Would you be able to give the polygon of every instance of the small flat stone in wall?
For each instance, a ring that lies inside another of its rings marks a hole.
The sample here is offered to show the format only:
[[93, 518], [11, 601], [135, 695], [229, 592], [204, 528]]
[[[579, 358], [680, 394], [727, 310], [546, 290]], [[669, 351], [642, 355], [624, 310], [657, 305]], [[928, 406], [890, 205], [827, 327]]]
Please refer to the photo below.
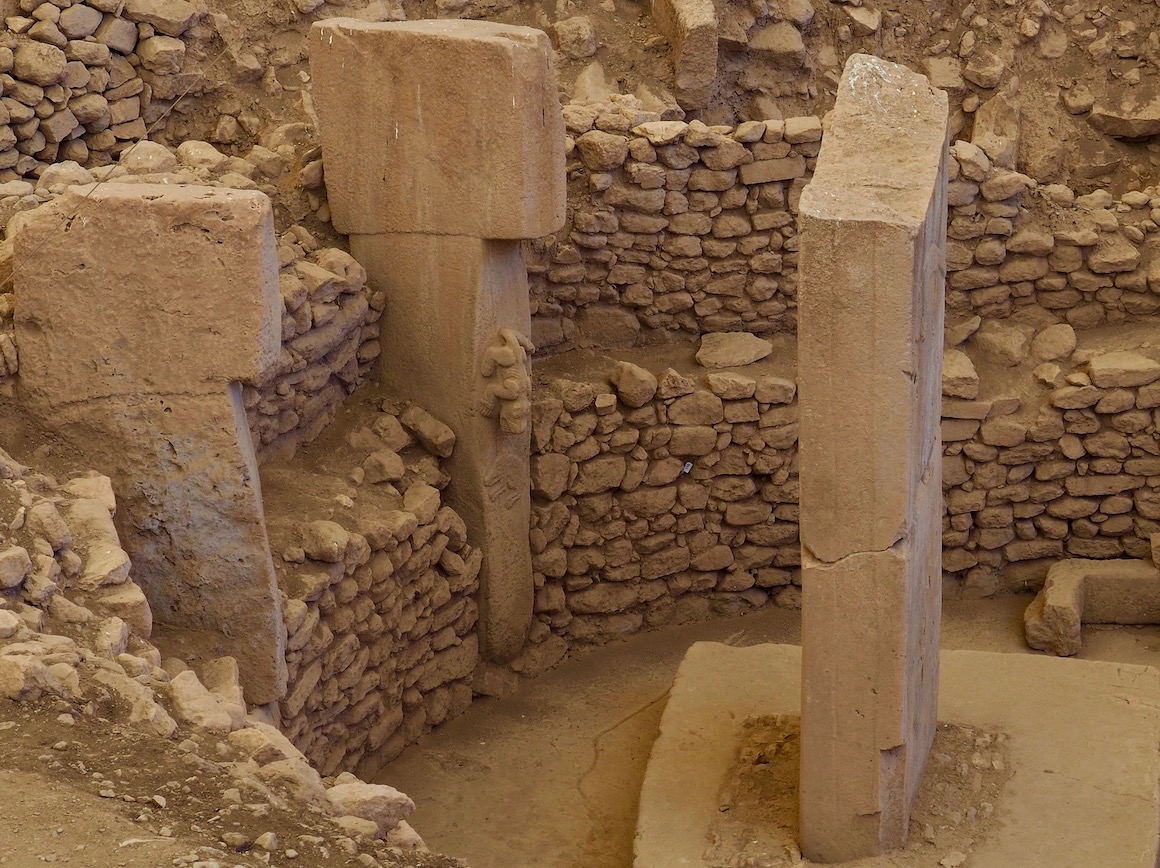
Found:
[[748, 333], [715, 333], [703, 335], [696, 359], [701, 366], [709, 368], [724, 368], [744, 366], [765, 358], [772, 352], [773, 347], [770, 342]]

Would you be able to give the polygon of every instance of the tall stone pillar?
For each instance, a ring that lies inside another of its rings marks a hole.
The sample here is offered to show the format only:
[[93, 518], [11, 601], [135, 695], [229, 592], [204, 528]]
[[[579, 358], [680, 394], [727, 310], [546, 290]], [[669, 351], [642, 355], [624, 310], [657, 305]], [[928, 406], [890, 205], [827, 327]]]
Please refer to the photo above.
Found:
[[922, 76], [873, 56], [855, 55], [848, 60], [812, 181], [800, 198], [799, 365], [801, 516], [803, 578], [802, 750], [800, 788], [802, 852], [810, 861], [837, 862], [868, 856], [905, 843], [910, 812], [936, 727], [941, 569], [940, 394], [946, 223], [947, 98]]
[[208, 654], [228, 654], [238, 659], [248, 702], [262, 705], [282, 695], [286, 682], [281, 605], [264, 522], [259, 479], [238, 382], [256, 380], [279, 357], [281, 304], [271, 205], [265, 194], [203, 187], [106, 183], [93, 187], [75, 187], [34, 213], [15, 238], [16, 335], [20, 354], [21, 401], [91, 466], [112, 477], [118, 498], [117, 526], [157, 621], [205, 633]]
[[472, 21], [422, 21], [390, 24], [334, 19], [313, 24], [310, 40], [313, 98], [320, 121], [327, 191], [335, 227], [350, 236], [352, 253], [368, 271], [368, 280], [386, 291], [387, 307], [382, 322], [382, 377], [393, 393], [420, 403], [451, 426], [457, 436], [448, 495], [483, 554], [480, 598], [482, 651], [491, 660], [507, 660], [521, 649], [532, 614], [533, 588], [529, 543], [530, 327], [526, 272], [519, 241], [549, 234], [563, 226], [565, 202], [564, 131], [548, 37], [538, 30]]

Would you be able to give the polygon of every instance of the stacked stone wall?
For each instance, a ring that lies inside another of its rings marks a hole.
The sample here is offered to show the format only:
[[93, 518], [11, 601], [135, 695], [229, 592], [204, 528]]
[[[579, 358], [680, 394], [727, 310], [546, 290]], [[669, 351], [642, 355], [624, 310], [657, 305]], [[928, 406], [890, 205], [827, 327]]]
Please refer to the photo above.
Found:
[[671, 370], [657, 377], [623, 362], [614, 373], [620, 392], [604, 382], [556, 379], [548, 383], [533, 403], [533, 500], [532, 539], [537, 621], [531, 637], [545, 642], [551, 632], [575, 642], [598, 641], [672, 620], [703, 617], [712, 609], [734, 613], [764, 604], [773, 595], [782, 605], [798, 605], [797, 415], [794, 380], [770, 374], [713, 373], [705, 384]]
[[1076, 352], [1058, 383], [1025, 408], [1017, 398], [977, 401], [949, 399], [944, 402], [942, 433], [944, 451], [943, 476], [947, 513], [944, 525], [944, 572], [965, 577], [967, 585], [987, 591], [1000, 587], [999, 569], [1030, 561], [1030, 571], [1009, 570], [1008, 583], [1038, 582], [1045, 571], [1038, 559], [1151, 557], [1150, 536], [1160, 530], [1160, 442], [1157, 438], [1160, 364], [1131, 352], [1096, 353]]
[[[538, 348], [552, 352], [584, 344], [609, 347], [638, 345], [656, 331], [685, 334], [742, 330], [760, 334], [796, 330], [797, 200], [812, 174], [824, 129], [817, 117], [746, 123], [736, 127], [708, 127], [698, 122], [639, 120], [651, 116], [625, 104], [566, 105], [569, 140], [569, 221], [562, 231], [534, 246], [530, 260], [534, 338]], [[956, 140], [949, 160], [947, 317], [1007, 318], [1025, 307], [1085, 329], [1160, 312], [1160, 258], [1156, 254], [1160, 193], [1155, 187], [1114, 195], [1102, 190], [1079, 196], [1063, 185], [1040, 186], [1014, 168], [1012, 142], [992, 134], [979, 135], [981, 146]]]
[[569, 155], [570, 203], [568, 225], [530, 258], [534, 342], [539, 348], [566, 347], [577, 337], [602, 345], [630, 346], [642, 331], [684, 332], [688, 337], [703, 332], [745, 330], [761, 334], [796, 329], [796, 205], [820, 147], [822, 127], [818, 117], [747, 123], [735, 128], [706, 126], [700, 122], [650, 121], [635, 126], [632, 111], [601, 111], [598, 106], [566, 106]]
[[0, 83], [3, 87], [0, 112], [0, 183], [41, 174], [49, 164], [69, 160], [89, 166], [107, 165], [132, 144], [147, 137], [148, 126], [162, 117], [176, 98], [187, 92], [201, 92], [201, 73], [190, 69], [206, 57], [200, 43], [212, 36], [195, 6], [183, 0], [141, 0], [85, 2], [20, 0], [18, 13], [6, 18], [0, 34]]
[[282, 349], [279, 359], [260, 384], [245, 387], [244, 400], [259, 463], [292, 455], [299, 446], [313, 441], [335, 417], [347, 395], [367, 380], [380, 354], [378, 322], [384, 306], [382, 291], [374, 292], [366, 285], [366, 272], [349, 254], [336, 248], [321, 247], [306, 229], [296, 225], [282, 235], [278, 251], [282, 266], [279, 276], [283, 302]]
[[[686, 376], [671, 370], [657, 377], [633, 365], [609, 361], [607, 376], [575, 380], [551, 377], [538, 390], [534, 404], [532, 540], [537, 618], [531, 641], [595, 642], [673, 620], [744, 611], [770, 601], [793, 608], [800, 604], [796, 387], [793, 379], [762, 372], [762, 366]], [[967, 593], [983, 595], [1041, 583], [1049, 562], [1062, 558], [1150, 557], [1150, 536], [1160, 531], [1160, 364], [1134, 353], [1075, 352], [1057, 388], [1041, 386], [1035, 396], [975, 400], [947, 397], [943, 402], [944, 574]]]
[[295, 511], [290, 498], [309, 472], [297, 466], [265, 470], [262, 478], [268, 490], [278, 489], [277, 513], [267, 513], [283, 595], [289, 689], [279, 704], [282, 730], [325, 776], [341, 769], [374, 771], [434, 726], [465, 711], [472, 698], [471, 678], [479, 658], [476, 630], [480, 553], [468, 542], [465, 524], [455, 511], [442, 503], [440, 489], [450, 481], [439, 461], [449, 456], [455, 440], [448, 428], [414, 406], [397, 417], [392, 411], [354, 434], [349, 443], [360, 461], [354, 476], [370, 490], [355, 500], [335, 495], [341, 507], [325, 520], [309, 520], [321, 507]]

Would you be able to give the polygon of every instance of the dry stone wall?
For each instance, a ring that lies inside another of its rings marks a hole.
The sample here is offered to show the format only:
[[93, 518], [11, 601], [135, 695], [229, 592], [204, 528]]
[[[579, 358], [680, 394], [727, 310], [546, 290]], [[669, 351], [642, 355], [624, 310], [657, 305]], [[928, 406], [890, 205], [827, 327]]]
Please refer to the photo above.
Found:
[[799, 567], [796, 386], [794, 380], [754, 365], [753, 372], [713, 372], [702, 378], [670, 370], [657, 374], [622, 361], [603, 378], [578, 381], [556, 377], [542, 388], [533, 406], [533, 501], [532, 540], [537, 622], [530, 636], [549, 658], [562, 640], [591, 643], [676, 619], [703, 617], [711, 611], [736, 612], [764, 604], [773, 596], [781, 605], [799, 605]]
[[213, 34], [201, 20], [201, 9], [185, 0], [92, 0], [88, 2], [20, 0], [0, 32], [0, 183], [41, 174], [49, 164], [69, 160], [92, 167], [110, 164], [130, 145], [147, 137], [149, 125], [160, 119], [179, 95], [200, 90], [201, 74], [191, 68], [206, 57], [201, 44]]
[[[612, 103], [568, 104], [564, 110], [569, 136], [570, 220], [563, 231], [535, 245], [530, 259], [534, 339], [540, 350], [563, 350], [579, 344], [610, 347], [638, 345], [656, 331], [686, 335], [738, 330], [762, 334], [796, 330], [797, 200], [812, 174], [824, 127], [817, 117], [745, 123], [737, 127], [707, 127], [699, 122], [659, 121], [631, 97], [613, 97]], [[1041, 186], [1015, 169], [1015, 144], [1003, 122], [1010, 108], [1001, 103], [978, 110], [973, 141], [955, 141], [949, 163], [947, 316], [952, 320], [973, 316], [1002, 319], [1019, 312], [1066, 321], [1079, 329], [1116, 323], [1160, 312], [1160, 257], [1156, 256], [1160, 188], [1126, 191], [1117, 198], [1102, 189], [1082, 196], [1059, 184]]]
[[820, 147], [823, 126], [817, 117], [746, 123], [738, 127], [708, 127], [698, 121], [656, 121], [630, 101], [617, 105], [566, 105], [564, 112], [569, 135], [570, 222], [531, 259], [534, 341], [539, 348], [563, 347], [576, 338], [606, 346], [632, 346], [642, 331], [682, 332], [687, 335], [742, 329], [761, 334], [796, 328], [796, 205]]
[[[559, 659], [569, 642], [598, 642], [656, 624], [765, 605], [800, 605], [796, 385], [793, 377], [770, 372], [763, 362], [734, 370], [654, 373], [630, 363], [609, 361], [602, 375], [576, 380], [553, 376], [542, 382], [533, 404], [532, 523], [537, 619], [519, 669], [532, 672]], [[1041, 584], [1049, 563], [1060, 558], [1151, 557], [1150, 536], [1160, 530], [1160, 362], [1132, 352], [1076, 350], [1073, 329], [1062, 323], [1031, 336], [1013, 328], [1007, 335], [1011, 343], [1053, 357], [1060, 384], [1040, 385], [1023, 394], [979, 400], [977, 375], [969, 399], [952, 371], [943, 379], [943, 572], [970, 595]], [[970, 349], [980, 362], [995, 355], [992, 345]], [[1020, 376], [1034, 379], [1028, 364]]]
[[346, 252], [336, 248], [321, 247], [305, 227], [295, 225], [282, 235], [278, 250], [281, 267], [279, 278], [283, 302], [283, 344], [279, 360], [262, 383], [244, 388], [243, 398], [260, 463], [291, 455], [299, 445], [313, 441], [333, 419], [347, 396], [366, 380], [380, 354], [378, 322], [384, 306], [382, 291], [373, 292], [366, 285], [366, 271]]
[[465, 523], [440, 497], [450, 478], [440, 465], [454, 450], [454, 433], [423, 410], [412, 406], [397, 415], [392, 409], [350, 435], [346, 448], [359, 460], [353, 478], [361, 484], [357, 501], [338, 493], [331, 502], [296, 510], [286, 507], [309, 474], [299, 466], [268, 468], [262, 476], [266, 493], [276, 492], [267, 516], [283, 591], [289, 689], [279, 705], [283, 731], [324, 775], [345, 769], [375, 770], [432, 727], [465, 711], [472, 699], [471, 678], [479, 659], [476, 597], [481, 556], [468, 542]]
[[[947, 512], [944, 522], [944, 571], [965, 577], [967, 586], [988, 593], [1001, 586], [999, 570], [1007, 566], [1008, 583], [1040, 583], [1047, 568], [1040, 559], [1151, 557], [1150, 536], [1160, 530], [1160, 442], [1156, 436], [1160, 398], [1160, 363], [1134, 352], [1077, 350], [1067, 325], [1042, 330], [1032, 342], [1037, 352], [1055, 357], [1067, 370], [1041, 387], [1043, 394], [1025, 407], [1017, 396], [992, 400], [944, 399], [942, 434], [944, 448], [943, 475]], [[1027, 340], [1016, 332], [1011, 343]], [[1044, 361], [1058, 372], [1061, 365]]]

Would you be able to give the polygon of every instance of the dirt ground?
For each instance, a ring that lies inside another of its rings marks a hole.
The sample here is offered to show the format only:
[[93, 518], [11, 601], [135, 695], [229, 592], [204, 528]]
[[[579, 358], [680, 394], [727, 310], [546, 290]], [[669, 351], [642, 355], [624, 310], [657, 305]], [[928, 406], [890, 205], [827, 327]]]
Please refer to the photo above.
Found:
[[[418, 805], [413, 822], [432, 848], [464, 857], [473, 868], [629, 868], [638, 794], [671, 681], [686, 649], [696, 641], [727, 641], [741, 646], [763, 642], [800, 643], [798, 613], [775, 609], [747, 617], [664, 629], [599, 649], [523, 686], [517, 695], [503, 700], [478, 700], [466, 714], [419, 742], [383, 771], [380, 779], [408, 792]], [[948, 601], [943, 610], [943, 648], [1031, 653], [1022, 639], [1022, 611], [1031, 598], [1023, 594], [978, 601]], [[1080, 658], [1149, 665], [1160, 663], [1160, 627], [1086, 627]], [[932, 846], [931, 851], [943, 859], [948, 850]], [[922, 838], [923, 822], [913, 832]]]
[[[0, 814], [0, 865], [16, 868], [53, 863], [100, 868], [156, 868], [167, 865], [235, 866], [282, 865], [318, 866], [368, 865], [336, 843], [343, 833], [324, 816], [303, 811], [301, 805], [272, 805], [246, 789], [199, 753], [223, 760], [204, 739], [164, 740], [131, 727], [112, 724], [99, 706], [78, 706], [54, 699], [19, 704], [0, 699], [0, 788], [5, 809]], [[374, 865], [452, 868], [461, 863], [446, 857], [403, 853], [382, 855]]]

